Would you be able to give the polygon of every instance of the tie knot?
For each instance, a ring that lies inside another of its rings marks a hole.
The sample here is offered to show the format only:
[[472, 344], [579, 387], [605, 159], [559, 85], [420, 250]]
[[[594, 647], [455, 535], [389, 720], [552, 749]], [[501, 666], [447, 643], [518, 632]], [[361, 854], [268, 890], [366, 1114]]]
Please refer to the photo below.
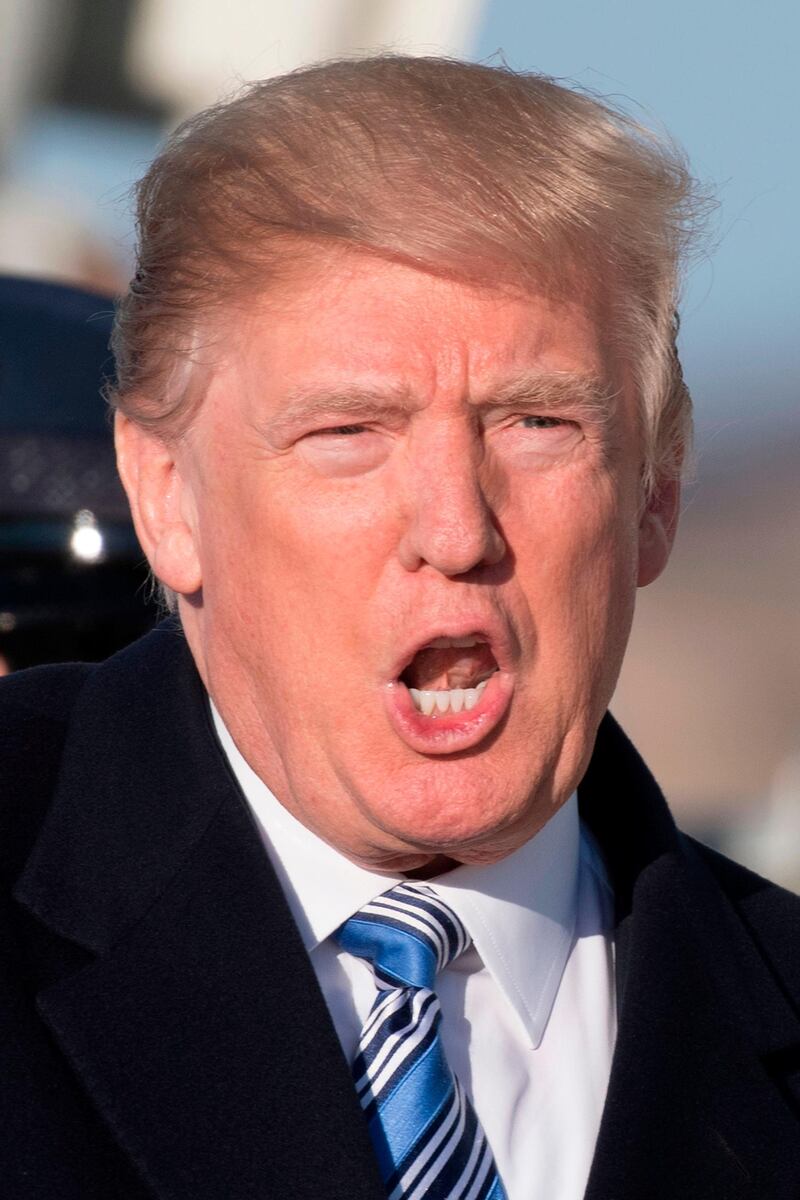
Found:
[[368, 903], [341, 926], [336, 936], [343, 949], [370, 962], [378, 985], [385, 987], [406, 986], [433, 989], [436, 974], [468, 947], [471, 939], [461, 920], [430, 888], [422, 884], [408, 882], [396, 886]]

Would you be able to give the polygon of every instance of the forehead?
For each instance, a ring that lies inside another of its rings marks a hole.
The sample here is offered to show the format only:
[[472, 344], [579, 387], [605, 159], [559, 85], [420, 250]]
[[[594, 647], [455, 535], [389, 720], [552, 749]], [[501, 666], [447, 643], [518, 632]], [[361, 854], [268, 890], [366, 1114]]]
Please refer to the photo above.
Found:
[[371, 391], [383, 388], [425, 401], [441, 393], [478, 401], [517, 375], [568, 373], [614, 382], [616, 366], [601, 302], [588, 287], [557, 297], [536, 290], [462, 282], [372, 255], [349, 251], [330, 254], [314, 266], [306, 265], [256, 299], [233, 341], [229, 365], [246, 391], [255, 390], [263, 399], [350, 383]]

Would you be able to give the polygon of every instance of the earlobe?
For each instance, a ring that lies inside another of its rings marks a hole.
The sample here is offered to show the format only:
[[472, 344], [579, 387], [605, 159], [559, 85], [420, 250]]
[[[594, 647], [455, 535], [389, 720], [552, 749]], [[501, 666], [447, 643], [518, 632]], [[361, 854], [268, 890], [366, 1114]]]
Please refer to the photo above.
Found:
[[154, 573], [159, 580], [178, 594], [191, 595], [199, 590], [202, 580], [195, 525], [191, 518], [192, 507], [190, 490], [177, 461], [175, 449], [155, 434], [146, 430], [118, 411], [115, 417], [115, 440], [118, 468], [130, 505], [137, 536]]
[[658, 485], [649, 499], [640, 519], [639, 536], [637, 586], [644, 587], [658, 578], [666, 566], [673, 546], [679, 514], [680, 484], [679, 480], [669, 480]]

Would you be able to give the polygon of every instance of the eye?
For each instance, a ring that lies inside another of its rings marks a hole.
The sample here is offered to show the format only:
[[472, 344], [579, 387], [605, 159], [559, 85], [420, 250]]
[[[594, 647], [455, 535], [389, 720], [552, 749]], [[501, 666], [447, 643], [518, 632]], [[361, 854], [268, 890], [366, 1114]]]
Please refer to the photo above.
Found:
[[330, 476], [346, 476], [362, 474], [380, 465], [390, 451], [391, 441], [380, 430], [366, 424], [354, 423], [324, 427], [309, 431], [297, 441], [295, 448], [300, 457], [320, 474]]
[[568, 426], [570, 422], [557, 418], [553, 417], [529, 414], [521, 418], [521, 423], [524, 428], [533, 429], [547, 429]]
[[366, 426], [357, 424], [345, 425], [336, 426], [315, 431], [311, 436], [333, 437], [336, 436], [352, 436], [366, 431]]
[[515, 412], [508, 415], [496, 431], [493, 442], [498, 454], [505, 456], [510, 464], [515, 464], [526, 471], [547, 469], [565, 461], [576, 451], [583, 441], [583, 431], [579, 421], [538, 413], [525, 413]]

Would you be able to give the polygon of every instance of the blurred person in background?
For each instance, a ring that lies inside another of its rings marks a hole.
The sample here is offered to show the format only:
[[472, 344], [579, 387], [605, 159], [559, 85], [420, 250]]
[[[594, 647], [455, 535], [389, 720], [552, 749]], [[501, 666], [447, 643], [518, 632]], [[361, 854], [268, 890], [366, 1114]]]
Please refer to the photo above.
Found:
[[111, 432], [101, 392], [104, 382], [113, 376], [113, 360], [108, 348], [113, 310], [111, 298], [55, 283], [2, 276], [0, 290], [0, 672], [48, 662], [102, 659], [148, 630], [154, 623], [154, 606], [146, 602], [147, 575], [115, 467]]
[[796, 1081], [798, 900], [680, 834], [649, 771], [607, 712], [630, 630], [635, 592], [665, 569], [675, 530], [691, 410], [674, 345], [678, 272], [702, 204], [680, 155], [598, 100], [540, 77], [444, 60], [393, 57], [327, 64], [267, 82], [185, 124], [154, 163], [139, 188], [139, 266], [116, 319], [117, 457], [141, 543], [175, 615], [108, 663], [23, 673], [3, 683], [6, 916], [4, 1089], [10, 1101], [1, 1169], [11, 1196], [436, 1198], [796, 1197], [800, 1184]]

